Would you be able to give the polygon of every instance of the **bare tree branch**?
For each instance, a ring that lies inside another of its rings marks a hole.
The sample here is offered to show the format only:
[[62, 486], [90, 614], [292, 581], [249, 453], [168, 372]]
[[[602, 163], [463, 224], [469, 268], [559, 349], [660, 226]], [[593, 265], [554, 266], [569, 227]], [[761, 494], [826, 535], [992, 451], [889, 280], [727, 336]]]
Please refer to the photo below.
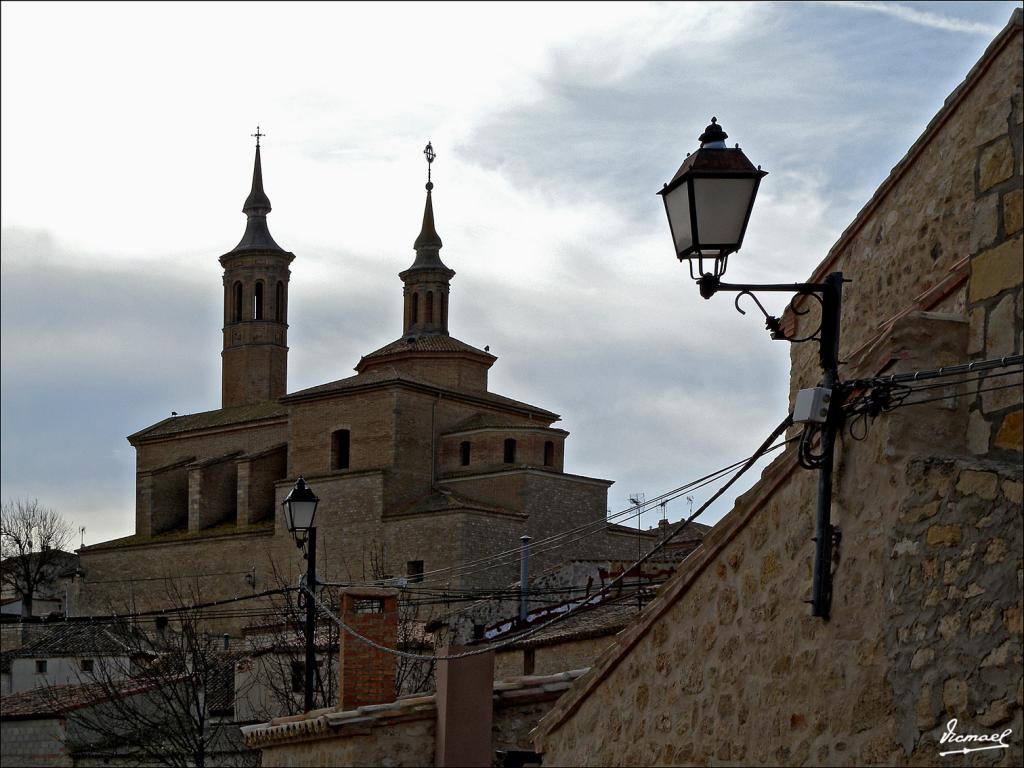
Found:
[[56, 572], [73, 540], [73, 526], [54, 510], [40, 505], [38, 500], [13, 499], [0, 506], [0, 576], [4, 585], [13, 590], [22, 600], [22, 616], [32, 616], [33, 601], [40, 587], [51, 581], [57, 576]]

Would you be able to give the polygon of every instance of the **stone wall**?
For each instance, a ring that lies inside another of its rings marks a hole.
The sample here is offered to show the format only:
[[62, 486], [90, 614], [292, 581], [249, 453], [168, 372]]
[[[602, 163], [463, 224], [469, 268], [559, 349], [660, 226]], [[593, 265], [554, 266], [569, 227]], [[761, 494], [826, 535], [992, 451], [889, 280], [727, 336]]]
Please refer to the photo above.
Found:
[[[1012, 354], [1011, 349], [1020, 351], [1021, 217], [1021, 121], [1022, 57], [1018, 31], [1001, 35], [963, 83], [947, 99], [945, 105], [842, 236], [813, 275], [816, 280], [833, 271], [842, 271], [852, 282], [843, 287], [842, 359], [857, 355], [883, 334], [891, 320], [912, 309], [940, 311], [961, 316], [969, 309], [972, 328], [971, 359]], [[792, 345], [791, 403], [796, 390], [815, 385], [820, 377], [814, 344]], [[998, 430], [1002, 408], [984, 415], [992, 430]], [[813, 309], [800, 330], [818, 322]], [[990, 314], [998, 311], [986, 337]], [[797, 319], [790, 313], [785, 319], [791, 324]]]
[[[596, 664], [601, 673], [546, 725], [540, 740], [547, 762], [559, 765], [655, 765], [719, 763], [815, 764], [817, 765], [935, 763], [938, 740], [947, 718], [958, 716], [969, 733], [1009, 727], [1021, 734], [1019, 551], [1021, 470], [964, 459], [917, 460], [906, 467], [896, 464], [857, 503], [846, 499], [833, 516], [844, 536], [836, 572], [833, 617], [828, 623], [811, 617], [807, 611], [812, 557], [814, 475], [795, 468], [793, 455], [774, 461], [763, 479], [707, 537], [702, 548], [681, 565], [679, 576], [645, 612], [645, 621], [623, 633], [612, 653], [630, 648], [614, 665]], [[881, 449], [881, 438], [851, 448], [843, 462], [853, 463]], [[1022, 758], [1019, 738], [1005, 759], [1009, 765]]]
[[[918, 765], [942, 763], [940, 739], [953, 719], [958, 734], [1004, 733], [1009, 749], [956, 757], [959, 765], [1016, 765], [1022, 763], [1022, 578], [1021, 451], [1013, 426], [1021, 411], [1020, 385], [986, 394], [984, 382], [930, 389], [934, 401], [847, 424], [837, 452], [832, 518], [843, 534], [835, 556], [833, 613], [829, 622], [809, 616], [816, 475], [798, 467], [792, 452], [776, 459], [680, 569], [645, 612], [542, 721], [536, 735], [546, 764], [605, 765], [733, 764], [818, 765]], [[842, 353], [844, 378], [931, 368], [1021, 351], [1021, 247], [1015, 195], [1021, 188], [1022, 37], [1019, 11], [815, 273], [841, 271], [854, 281], [845, 288]], [[792, 389], [812, 386], [820, 377], [814, 344], [793, 346]]]

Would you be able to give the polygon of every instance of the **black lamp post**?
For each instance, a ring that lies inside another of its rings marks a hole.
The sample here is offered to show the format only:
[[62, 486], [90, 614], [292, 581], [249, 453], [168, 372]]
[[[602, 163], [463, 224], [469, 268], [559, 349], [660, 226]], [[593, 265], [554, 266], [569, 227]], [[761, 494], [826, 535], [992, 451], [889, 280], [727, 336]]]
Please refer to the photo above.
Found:
[[[305, 584], [310, 593], [315, 593], [316, 583], [316, 529], [313, 523], [319, 500], [306, 483], [301, 475], [292, 489], [282, 503], [286, 526], [295, 538], [298, 547], [309, 544], [306, 552], [307, 568]], [[311, 711], [313, 707], [314, 672], [316, 668], [315, 645], [315, 606], [312, 594], [306, 594], [305, 641], [304, 694], [304, 711]]]
[[[823, 377], [819, 387], [798, 393], [792, 419], [805, 425], [800, 447], [801, 466], [819, 470], [815, 558], [812, 588], [812, 616], [829, 618], [832, 594], [831, 573], [832, 549], [839, 539], [839, 530], [830, 523], [834, 442], [841, 419], [841, 388], [838, 377], [838, 353], [843, 276], [838, 272], [829, 274], [822, 283], [770, 284], [731, 284], [722, 282], [730, 254], [740, 249], [761, 178], [767, 173], [752, 164], [737, 145], [728, 149], [725, 140], [728, 136], [714, 117], [699, 139], [701, 148], [687, 157], [672, 179], [659, 193], [663, 198], [677, 256], [689, 262], [691, 277], [697, 282], [701, 295], [707, 300], [720, 291], [736, 292], [735, 307], [743, 315], [739, 300], [748, 295], [764, 315], [772, 339], [798, 343], [817, 340]], [[821, 309], [821, 323], [813, 333], [797, 339], [786, 336], [779, 319], [768, 314], [753, 291], [788, 292], [795, 294], [789, 305], [800, 315], [808, 312], [793, 306], [800, 295], [816, 299]], [[821, 438], [814, 448], [815, 437]]]

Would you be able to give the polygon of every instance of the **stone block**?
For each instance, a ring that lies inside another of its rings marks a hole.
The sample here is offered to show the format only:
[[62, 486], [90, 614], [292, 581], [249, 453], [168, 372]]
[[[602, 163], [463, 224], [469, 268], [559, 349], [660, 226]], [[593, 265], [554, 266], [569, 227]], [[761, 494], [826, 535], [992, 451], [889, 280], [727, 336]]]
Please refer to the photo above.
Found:
[[988, 194], [976, 200], [974, 204], [974, 214], [971, 221], [970, 244], [970, 253], [975, 254], [993, 244], [998, 236], [999, 194]]
[[960, 473], [956, 488], [958, 492], [964, 496], [976, 495], [985, 500], [993, 500], [998, 493], [999, 479], [995, 473], [970, 470], [964, 470]]
[[917, 671], [929, 665], [933, 661], [935, 654], [931, 648], [919, 648], [915, 653], [911, 660], [911, 665], [910, 667], [912, 671]]
[[1013, 150], [1008, 135], [981, 150], [978, 160], [978, 190], [982, 192], [1007, 179], [1013, 174]]
[[1024, 411], [1018, 410], [1008, 414], [1003, 418], [993, 443], [995, 447], [1020, 452], [1024, 451]]
[[1020, 230], [1024, 224], [1024, 191], [1017, 189], [1006, 193], [1002, 197], [1004, 231], [1006, 235], [1011, 235]]
[[967, 345], [967, 353], [970, 355], [978, 354], [984, 350], [985, 336], [985, 328], [986, 310], [982, 307], [970, 310], [969, 315], [969, 331]]
[[1001, 299], [995, 307], [989, 312], [985, 338], [985, 358], [993, 358], [1009, 356], [1014, 354], [1016, 345], [1021, 333], [1015, 322], [1015, 306], [1014, 295], [1008, 294]]
[[962, 538], [962, 533], [959, 526], [951, 525], [933, 525], [928, 530], [926, 536], [926, 541], [928, 545], [933, 547], [948, 546], [959, 546]]
[[981, 392], [982, 410], [987, 416], [1024, 404], [1021, 374], [1010, 376], [1005, 376], [997, 378], [990, 377], [986, 379], [979, 385], [979, 389], [989, 390]]
[[986, 728], [992, 728], [1010, 720], [1013, 710], [1008, 701], [1001, 699], [993, 703], [981, 714], [977, 718], [978, 724]]
[[1024, 622], [1022, 622], [1022, 607], [1019, 605], [1003, 610], [1003, 622], [1005, 627], [1011, 634], [1020, 635], [1024, 629]]
[[1012, 658], [1012, 651], [1018, 645], [1008, 640], [988, 654], [982, 661], [980, 667], [999, 666], [1006, 666]]
[[957, 678], [950, 678], [945, 681], [943, 688], [943, 705], [947, 713], [951, 715], [962, 715], [966, 713], [967, 707], [967, 699], [968, 691], [966, 682]]
[[1024, 483], [1006, 479], [1002, 483], [1002, 491], [1005, 497], [1013, 503], [1020, 505], [1024, 500]]
[[967, 448], [970, 453], [976, 455], [983, 455], [989, 452], [992, 432], [991, 425], [980, 411], [972, 411], [968, 420], [967, 435]]
[[973, 303], [994, 296], [1002, 291], [1019, 286], [1024, 282], [1024, 265], [1021, 257], [1024, 240], [1019, 236], [978, 254], [971, 262], [971, 274], [969, 290], [969, 301]]

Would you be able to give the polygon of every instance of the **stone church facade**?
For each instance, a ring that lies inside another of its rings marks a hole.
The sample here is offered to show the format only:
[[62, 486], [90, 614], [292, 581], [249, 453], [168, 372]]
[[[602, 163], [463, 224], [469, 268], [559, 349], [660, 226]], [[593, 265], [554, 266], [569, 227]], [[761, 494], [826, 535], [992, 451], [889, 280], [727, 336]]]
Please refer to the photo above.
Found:
[[605, 523], [609, 482], [564, 471], [566, 431], [557, 427], [558, 414], [488, 391], [488, 372], [497, 357], [449, 335], [449, 287], [455, 272], [442, 263], [429, 180], [421, 229], [412, 266], [400, 273], [404, 313], [401, 337], [360, 358], [354, 376], [299, 391], [287, 393], [288, 284], [294, 255], [277, 245], [266, 223], [272, 206], [263, 188], [260, 149], [257, 143], [251, 192], [242, 207], [248, 221], [241, 242], [223, 256], [224, 317], [221, 409], [167, 418], [128, 437], [137, 455], [136, 534], [83, 548], [79, 602], [100, 613], [131, 601], [139, 611], [167, 605], [166, 579], [185, 580], [204, 599], [221, 599], [292, 583], [305, 567], [282, 520], [281, 501], [301, 475], [319, 496], [317, 568], [322, 579], [355, 582], [406, 575], [450, 587], [507, 585], [518, 577], [518, 559], [513, 555], [496, 568], [431, 573], [518, 548], [522, 534], [538, 539], [582, 526], [589, 535], [566, 547], [537, 553], [534, 569], [572, 558], [615, 558], [636, 556], [638, 531]]

